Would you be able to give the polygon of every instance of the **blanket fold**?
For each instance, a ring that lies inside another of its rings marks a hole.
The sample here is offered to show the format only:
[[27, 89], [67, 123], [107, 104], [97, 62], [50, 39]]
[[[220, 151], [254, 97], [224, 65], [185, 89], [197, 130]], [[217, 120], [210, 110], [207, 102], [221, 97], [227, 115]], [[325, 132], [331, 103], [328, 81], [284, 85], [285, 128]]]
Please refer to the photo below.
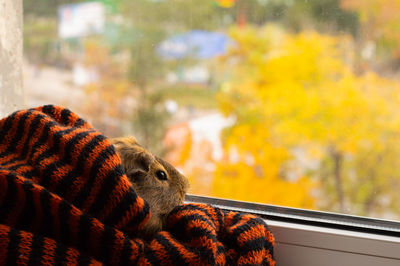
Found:
[[0, 121], [0, 265], [28, 264], [35, 265], [74, 264], [89, 265], [96, 264], [119, 265], [214, 265], [251, 264], [274, 265], [273, 253], [274, 237], [263, 220], [255, 216], [225, 211], [203, 204], [186, 204], [175, 208], [167, 218], [167, 228], [150, 241], [145, 241], [137, 237], [137, 233], [149, 219], [150, 215], [149, 205], [137, 194], [125, 175], [120, 159], [107, 138], [97, 131], [88, 123], [69, 110], [56, 106], [49, 105], [16, 112]]

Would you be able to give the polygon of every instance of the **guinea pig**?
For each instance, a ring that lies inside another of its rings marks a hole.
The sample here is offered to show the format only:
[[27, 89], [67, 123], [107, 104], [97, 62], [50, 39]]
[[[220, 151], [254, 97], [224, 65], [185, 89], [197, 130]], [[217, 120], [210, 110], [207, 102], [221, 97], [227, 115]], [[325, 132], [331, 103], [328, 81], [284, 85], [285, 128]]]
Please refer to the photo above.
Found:
[[157, 232], [161, 231], [166, 221], [166, 217], [173, 208], [179, 205], [183, 204], [185, 196], [189, 186], [187, 178], [176, 170], [172, 165], [160, 158], [154, 155], [138, 144], [135, 137], [123, 137], [111, 139], [111, 141], [122, 162], [123, 167], [127, 176], [131, 182], [136, 192], [150, 205], [151, 217], [139, 235], [148, 239], [154, 236]]

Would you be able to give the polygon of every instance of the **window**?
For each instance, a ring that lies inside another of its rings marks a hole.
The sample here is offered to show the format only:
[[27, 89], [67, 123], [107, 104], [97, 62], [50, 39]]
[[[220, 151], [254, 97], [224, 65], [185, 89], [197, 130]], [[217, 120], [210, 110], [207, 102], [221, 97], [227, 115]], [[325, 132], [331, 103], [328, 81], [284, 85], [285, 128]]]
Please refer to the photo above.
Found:
[[30, 107], [50, 103], [66, 106], [88, 120], [98, 129], [110, 137], [132, 134], [146, 147], [170, 161], [190, 179], [192, 194], [315, 210], [395, 220], [400, 219], [400, 171], [400, 134], [400, 82], [397, 76], [399, 57], [400, 37], [398, 33], [400, 4], [393, 0], [370, 1], [356, 0], [173, 0], [64, 1], [24, 0], [24, 80], [26, 104]]

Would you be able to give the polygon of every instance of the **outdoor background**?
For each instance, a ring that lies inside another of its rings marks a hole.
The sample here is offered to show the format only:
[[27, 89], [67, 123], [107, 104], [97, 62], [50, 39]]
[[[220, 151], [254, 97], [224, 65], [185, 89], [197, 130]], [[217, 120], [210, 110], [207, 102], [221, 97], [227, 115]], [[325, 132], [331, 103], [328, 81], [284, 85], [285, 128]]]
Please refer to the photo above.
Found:
[[123, 0], [104, 0], [95, 2], [50, 0], [24, 0], [24, 83], [26, 95], [25, 103], [30, 107], [51, 103], [66, 106], [86, 119], [107, 136], [135, 135], [142, 145], [171, 162], [191, 180], [190, 193], [247, 201], [400, 220], [400, 0]]

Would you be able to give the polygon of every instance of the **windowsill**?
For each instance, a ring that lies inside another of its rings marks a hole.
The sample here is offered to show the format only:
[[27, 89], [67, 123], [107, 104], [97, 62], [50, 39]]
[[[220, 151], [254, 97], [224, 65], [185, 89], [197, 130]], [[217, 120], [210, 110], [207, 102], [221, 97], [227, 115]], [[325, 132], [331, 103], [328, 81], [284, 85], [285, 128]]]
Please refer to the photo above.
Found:
[[393, 221], [382, 220], [363, 217], [298, 209], [213, 198], [189, 195], [185, 198], [187, 202], [197, 202], [210, 204], [223, 209], [239, 211], [255, 214], [265, 219], [275, 237], [276, 244], [275, 249], [275, 255], [278, 265], [322, 265], [326, 266], [335, 265], [400, 265], [400, 223]]

